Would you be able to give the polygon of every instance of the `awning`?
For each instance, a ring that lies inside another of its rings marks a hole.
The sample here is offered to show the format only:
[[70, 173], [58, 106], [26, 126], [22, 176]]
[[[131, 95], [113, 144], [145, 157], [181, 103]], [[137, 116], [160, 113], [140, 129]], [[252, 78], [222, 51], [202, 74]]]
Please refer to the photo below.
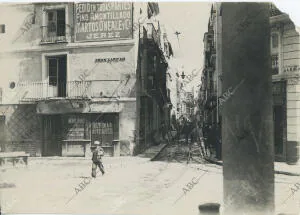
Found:
[[62, 100], [52, 100], [42, 101], [37, 104], [37, 108], [36, 109], [38, 114], [56, 114], [75, 113], [81, 113], [88, 109], [88, 105], [87, 101], [79, 100], [68, 100], [64, 99]]
[[115, 101], [111, 102], [99, 103], [93, 103], [89, 105], [89, 109], [83, 113], [116, 113], [121, 112], [123, 108], [123, 104]]
[[103, 102], [91, 103], [87, 101], [79, 100], [73, 101], [75, 100], [58, 100], [54, 101], [43, 101], [38, 103], [37, 108], [37, 113], [40, 114], [57, 114], [78, 113], [116, 113], [121, 112], [123, 108], [123, 104], [116, 101], [107, 101]]

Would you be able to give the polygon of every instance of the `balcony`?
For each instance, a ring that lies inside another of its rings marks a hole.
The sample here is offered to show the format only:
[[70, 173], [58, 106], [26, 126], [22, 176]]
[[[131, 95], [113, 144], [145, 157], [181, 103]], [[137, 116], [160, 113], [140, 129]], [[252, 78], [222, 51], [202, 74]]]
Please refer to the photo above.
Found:
[[117, 86], [120, 81], [118, 80], [94, 80], [92, 81], [88, 80], [86, 81], [71, 81], [60, 83], [38, 82], [22, 82], [17, 84], [15, 90], [17, 92], [24, 92], [24, 96], [20, 97], [19, 100], [21, 102], [32, 102], [41, 100], [45, 100], [53, 98], [61, 98], [80, 99], [103, 98], [107, 98], [123, 96], [128, 96], [130, 89], [130, 84], [120, 87], [118, 91], [116, 88], [110, 86]]
[[270, 6], [270, 17], [281, 15], [282, 13], [275, 5], [271, 3]]
[[149, 42], [152, 42], [158, 45], [159, 48], [161, 48], [160, 40], [160, 36], [158, 32], [155, 28], [153, 24], [151, 23], [147, 23], [147, 30], [146, 28], [147, 34], [147, 38]]
[[53, 25], [41, 26], [42, 35], [41, 44], [63, 43], [70, 42], [73, 29], [72, 28], [70, 25], [62, 24], [64, 25], [55, 25], [51, 24]]

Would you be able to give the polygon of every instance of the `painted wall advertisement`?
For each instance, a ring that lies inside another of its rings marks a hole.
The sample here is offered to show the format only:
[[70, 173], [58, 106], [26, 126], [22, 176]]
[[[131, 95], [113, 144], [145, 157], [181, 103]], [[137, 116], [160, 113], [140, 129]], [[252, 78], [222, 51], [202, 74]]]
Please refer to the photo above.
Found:
[[93, 3], [77, 3], [75, 9], [75, 40], [79, 42], [84, 41], [100, 41], [113, 40], [128, 39], [132, 38], [132, 24], [133, 18], [132, 7], [133, 9], [132, 3], [128, 2], [97, 2]]

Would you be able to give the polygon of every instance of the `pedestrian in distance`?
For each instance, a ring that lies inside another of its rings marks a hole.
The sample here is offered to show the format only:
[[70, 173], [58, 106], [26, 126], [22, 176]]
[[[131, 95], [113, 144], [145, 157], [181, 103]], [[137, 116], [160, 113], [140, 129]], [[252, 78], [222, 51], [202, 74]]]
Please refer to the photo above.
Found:
[[185, 142], [187, 146], [189, 143], [190, 127], [188, 120], [185, 118], [183, 118], [183, 122], [182, 120], [183, 124], [182, 131], [184, 135], [185, 139]]
[[161, 122], [161, 125], [160, 130], [161, 128], [160, 132], [161, 130], [162, 140], [165, 141], [166, 139], [167, 129], [165, 123], [163, 122]]
[[104, 170], [103, 161], [102, 163], [102, 158], [104, 155], [104, 151], [102, 147], [101, 148], [100, 143], [99, 141], [95, 141], [94, 144], [95, 145], [94, 148], [92, 156], [92, 163], [93, 161], [92, 168], [92, 177], [96, 178], [96, 171], [98, 166], [100, 170], [101, 172], [103, 176], [105, 172]]
[[206, 124], [204, 128], [204, 140], [206, 141], [204, 141], [206, 156], [210, 156], [211, 154], [211, 149], [212, 133], [212, 127], [210, 125]]

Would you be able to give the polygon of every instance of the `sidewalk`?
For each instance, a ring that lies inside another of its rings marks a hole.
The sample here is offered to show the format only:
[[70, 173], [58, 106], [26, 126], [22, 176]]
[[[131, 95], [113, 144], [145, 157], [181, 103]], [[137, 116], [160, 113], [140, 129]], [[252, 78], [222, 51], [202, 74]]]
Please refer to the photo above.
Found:
[[[300, 165], [290, 165], [286, 163], [282, 162], [275, 162], [274, 165], [275, 170], [275, 174], [281, 174], [293, 176], [300, 176]], [[221, 166], [223, 165], [223, 161], [212, 158], [206, 157], [205, 160], [211, 163], [216, 164]]]

